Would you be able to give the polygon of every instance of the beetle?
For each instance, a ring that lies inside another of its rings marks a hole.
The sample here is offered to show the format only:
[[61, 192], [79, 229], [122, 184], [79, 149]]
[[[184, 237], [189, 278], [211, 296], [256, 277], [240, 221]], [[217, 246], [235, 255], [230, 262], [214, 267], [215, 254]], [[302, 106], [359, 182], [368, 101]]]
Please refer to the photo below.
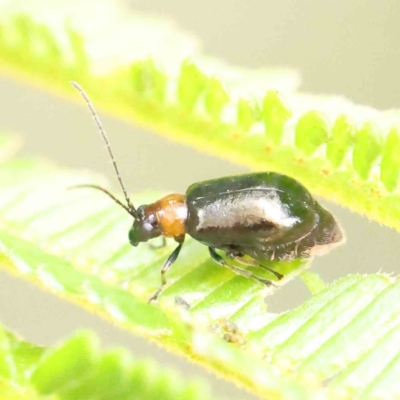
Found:
[[148, 302], [156, 301], [167, 283], [165, 274], [177, 259], [187, 235], [207, 246], [212, 259], [218, 264], [230, 269], [237, 274], [254, 279], [265, 285], [271, 285], [271, 282], [256, 275], [252, 272], [226, 261], [216, 250], [224, 251], [228, 258], [243, 264], [257, 266], [270, 271], [280, 280], [283, 275], [263, 265], [265, 261], [279, 260], [290, 261], [322, 254], [342, 243], [344, 239], [343, 231], [331, 213], [321, 206], [301, 183], [291, 177], [274, 172], [261, 172], [220, 178], [196, 183], [191, 185], [184, 194], [170, 194], [155, 202], [135, 208], [128, 196], [111, 149], [108, 138], [99, 118], [88, 96], [76, 82], [71, 82], [84, 98], [104, 140], [127, 204], [123, 203], [102, 187], [90, 184], [76, 185], [75, 187], [88, 187], [102, 191], [128, 212], [135, 219], [129, 233], [129, 242], [134, 246], [158, 237], [172, 238], [177, 242], [177, 246], [164, 263], [161, 269], [161, 285]]

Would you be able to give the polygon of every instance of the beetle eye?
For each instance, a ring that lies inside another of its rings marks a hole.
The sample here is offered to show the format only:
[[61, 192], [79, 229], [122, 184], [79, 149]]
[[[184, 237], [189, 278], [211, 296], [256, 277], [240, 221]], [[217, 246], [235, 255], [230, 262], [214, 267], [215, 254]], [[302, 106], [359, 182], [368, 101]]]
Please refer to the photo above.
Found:
[[149, 223], [154, 226], [155, 222], [156, 222], [156, 218], [154, 214], [150, 214], [147, 218], [148, 222]]
[[144, 230], [149, 232], [153, 230], [153, 227], [151, 223], [147, 222], [146, 222], [144, 223], [143, 224], [143, 228]]

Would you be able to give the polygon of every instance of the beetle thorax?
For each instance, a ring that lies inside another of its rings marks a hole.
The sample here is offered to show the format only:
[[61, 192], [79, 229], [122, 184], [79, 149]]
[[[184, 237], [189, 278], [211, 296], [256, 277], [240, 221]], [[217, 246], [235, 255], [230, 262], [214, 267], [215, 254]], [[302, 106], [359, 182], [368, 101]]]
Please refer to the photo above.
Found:
[[146, 207], [146, 213], [154, 213], [162, 233], [166, 237], [178, 238], [184, 236], [186, 232], [185, 229], [185, 223], [188, 215], [188, 211], [186, 203], [186, 196], [179, 194], [171, 194]]

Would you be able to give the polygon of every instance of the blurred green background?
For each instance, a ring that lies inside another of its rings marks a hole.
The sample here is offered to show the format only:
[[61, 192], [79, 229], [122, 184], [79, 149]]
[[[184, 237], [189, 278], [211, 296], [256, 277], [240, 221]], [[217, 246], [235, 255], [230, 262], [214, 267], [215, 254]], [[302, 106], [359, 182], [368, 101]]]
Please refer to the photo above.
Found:
[[[171, 19], [180, 27], [196, 35], [201, 40], [203, 52], [232, 64], [254, 68], [286, 66], [297, 69], [303, 78], [302, 90], [318, 94], [341, 94], [359, 103], [383, 109], [400, 106], [400, 80], [396, 78], [400, 67], [400, 49], [398, 45], [400, 34], [400, 2], [393, 0], [340, 0], [335, 1], [301, 0], [229, 0], [186, 1], [182, 0], [130, 0], [131, 10], [151, 13]], [[1, 129], [19, 133], [24, 138], [23, 155], [47, 158], [69, 168], [94, 170], [109, 177], [118, 189], [111, 165], [87, 109], [52, 96], [46, 92], [0, 76]], [[140, 339], [111, 326], [98, 318], [26, 283], [1, 273], [0, 286], [0, 319], [10, 328], [20, 333], [27, 339], [43, 344], [51, 344], [81, 326], [95, 329], [106, 344], [119, 344], [129, 347], [135, 355], [156, 357], [165, 364], [173, 365], [189, 376], [206, 373]], [[209, 178], [244, 172], [246, 168], [196, 151], [106, 116], [102, 116], [125, 181], [131, 192], [149, 189], [169, 190], [183, 193], [190, 183]], [[346, 232], [347, 244], [313, 263], [313, 270], [329, 282], [348, 273], [384, 271], [399, 273], [399, 237], [397, 233], [332, 204], [327, 205], [341, 222]], [[270, 311], [280, 312], [299, 304], [309, 295], [301, 281], [297, 278], [268, 300]], [[216, 379], [213, 384], [218, 394], [233, 398], [252, 398], [222, 381]], [[96, 13], [96, 2], [92, 11]]]

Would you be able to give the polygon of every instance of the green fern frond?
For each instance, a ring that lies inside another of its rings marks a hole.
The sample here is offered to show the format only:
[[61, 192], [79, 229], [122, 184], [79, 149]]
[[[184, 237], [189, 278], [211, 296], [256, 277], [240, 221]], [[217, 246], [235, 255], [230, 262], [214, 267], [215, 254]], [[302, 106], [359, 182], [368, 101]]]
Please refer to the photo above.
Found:
[[[168, 36], [172, 43], [169, 51], [161, 51], [162, 43], [152, 43], [151, 22], [146, 25], [148, 38], [139, 32], [143, 26], [131, 21], [132, 36], [149, 41], [149, 58], [134, 53], [122, 62], [115, 62], [113, 56], [101, 63], [109, 67], [108, 72], [100, 74], [96, 69], [99, 63], [95, 56], [95, 41], [83, 28], [66, 28], [56, 31], [44, 22], [38, 22], [34, 14], [14, 15], [5, 18], [1, 26], [0, 47], [3, 56], [1, 66], [11, 74], [20, 73], [30, 80], [35, 79], [46, 87], [52, 87], [70, 98], [79, 98], [66, 83], [71, 79], [78, 80], [86, 89], [98, 105], [122, 117], [147, 126], [159, 133], [258, 169], [279, 171], [298, 179], [314, 192], [366, 215], [383, 224], [400, 229], [400, 217], [397, 205], [400, 199], [398, 186], [400, 162], [399, 111], [383, 112], [358, 106], [338, 97], [319, 97], [293, 93], [296, 82], [295, 75], [234, 69], [195, 54], [194, 46], [184, 35], [173, 34]], [[108, 54], [112, 49], [102, 46], [102, 52]], [[118, 22], [122, 15], [116, 15], [112, 26]], [[282, 77], [288, 78], [289, 83], [284, 87]], [[286, 94], [274, 90], [283, 87]]]
[[154, 362], [150, 360], [134, 360], [125, 349], [113, 349], [105, 351], [101, 349], [98, 338], [90, 332], [79, 332], [53, 348], [45, 348], [23, 341], [0, 327], [0, 347], [2, 364], [0, 370], [0, 394], [2, 399], [62, 400], [113, 399], [121, 400], [134, 398], [146, 400], [163, 398], [168, 399], [186, 399], [190, 400], [214, 398], [207, 383], [200, 380], [186, 380], [171, 369], [162, 369]]
[[[398, 307], [400, 292], [398, 280], [382, 274], [346, 277], [327, 287], [310, 275], [306, 276], [314, 294], [304, 305], [281, 315], [268, 312], [266, 289], [213, 264], [201, 246], [193, 241], [187, 242], [182, 256], [169, 275], [169, 286], [156, 306], [146, 302], [159, 284], [159, 268], [171, 250], [171, 246], [155, 251], [145, 246], [132, 250], [125, 237], [130, 224], [124, 213], [94, 194], [65, 192], [63, 188], [83, 181], [83, 176], [27, 160], [17, 160], [3, 165], [0, 171], [0, 262], [1, 266], [99, 314], [118, 325], [147, 337], [266, 398], [298, 399], [321, 398], [385, 398], [398, 396], [399, 344], [399, 324]], [[0, 13], [0, 69], [6, 73], [40, 85], [79, 101], [79, 97], [66, 83], [75, 79], [83, 85], [96, 104], [121, 117], [146, 126], [166, 136], [259, 169], [275, 170], [299, 179], [312, 191], [351, 208], [389, 226], [400, 229], [399, 199], [399, 111], [381, 112], [352, 104], [342, 98], [310, 96], [293, 92], [297, 82], [296, 76], [287, 72], [262, 72], [234, 69], [198, 55], [191, 40], [181, 34], [169, 34], [170, 46], [152, 41], [151, 21], [141, 25], [142, 16], [134, 24], [129, 15], [107, 13], [108, 27], [98, 20], [89, 21], [104, 31], [139, 37], [147, 46], [146, 54], [127, 51], [112, 52], [118, 40], [102, 41], [100, 53], [95, 39], [83, 25], [66, 23], [63, 15], [44, 22], [33, 9], [28, 13]], [[0, 371], [6, 377], [17, 376], [18, 364], [8, 361], [9, 348], [3, 344], [0, 350], [4, 355]], [[274, 264], [274, 269], [293, 275], [301, 272], [305, 264]], [[133, 197], [135, 205], [155, 196], [147, 194]], [[11, 157], [7, 140], [0, 156], [2, 160]], [[46, 383], [37, 378], [37, 388], [47, 388]], [[21, 398], [18, 390], [9, 395]], [[129, 55], [121, 61], [116, 55]], [[156, 31], [162, 29], [158, 20]]]
[[[324, 289], [314, 283], [317, 293], [301, 306], [282, 315], [270, 313], [267, 308], [269, 289], [251, 280], [235, 275], [230, 271], [216, 265], [209, 259], [204, 247], [192, 240], [185, 243], [183, 253], [168, 275], [169, 286], [161, 296], [157, 305], [148, 304], [148, 300], [159, 285], [160, 266], [173, 247], [171, 242], [166, 248], [154, 250], [145, 245], [132, 249], [126, 238], [131, 221], [127, 220], [125, 212], [97, 193], [88, 191], [65, 191], [65, 187], [88, 180], [81, 174], [59, 170], [54, 167], [27, 160], [16, 160], [3, 165], [0, 171], [0, 185], [4, 193], [0, 200], [0, 266], [94, 312], [114, 323], [154, 341], [176, 353], [184, 356], [266, 398], [308, 399], [318, 394], [324, 398], [340, 398], [340, 393], [377, 397], [382, 390], [395, 394], [398, 386], [395, 372], [399, 366], [397, 358], [399, 314], [400, 286], [397, 280], [382, 274], [346, 277]], [[296, 274], [305, 266], [298, 263], [291, 264], [273, 263], [273, 268], [282, 271], [286, 267]], [[133, 196], [135, 204], [143, 203], [155, 195]], [[376, 364], [377, 348], [382, 350], [380, 362]], [[17, 184], [14, 179], [16, 169], [20, 177]], [[2, 366], [8, 375], [15, 372]], [[368, 366], [369, 374], [362, 373]]]

